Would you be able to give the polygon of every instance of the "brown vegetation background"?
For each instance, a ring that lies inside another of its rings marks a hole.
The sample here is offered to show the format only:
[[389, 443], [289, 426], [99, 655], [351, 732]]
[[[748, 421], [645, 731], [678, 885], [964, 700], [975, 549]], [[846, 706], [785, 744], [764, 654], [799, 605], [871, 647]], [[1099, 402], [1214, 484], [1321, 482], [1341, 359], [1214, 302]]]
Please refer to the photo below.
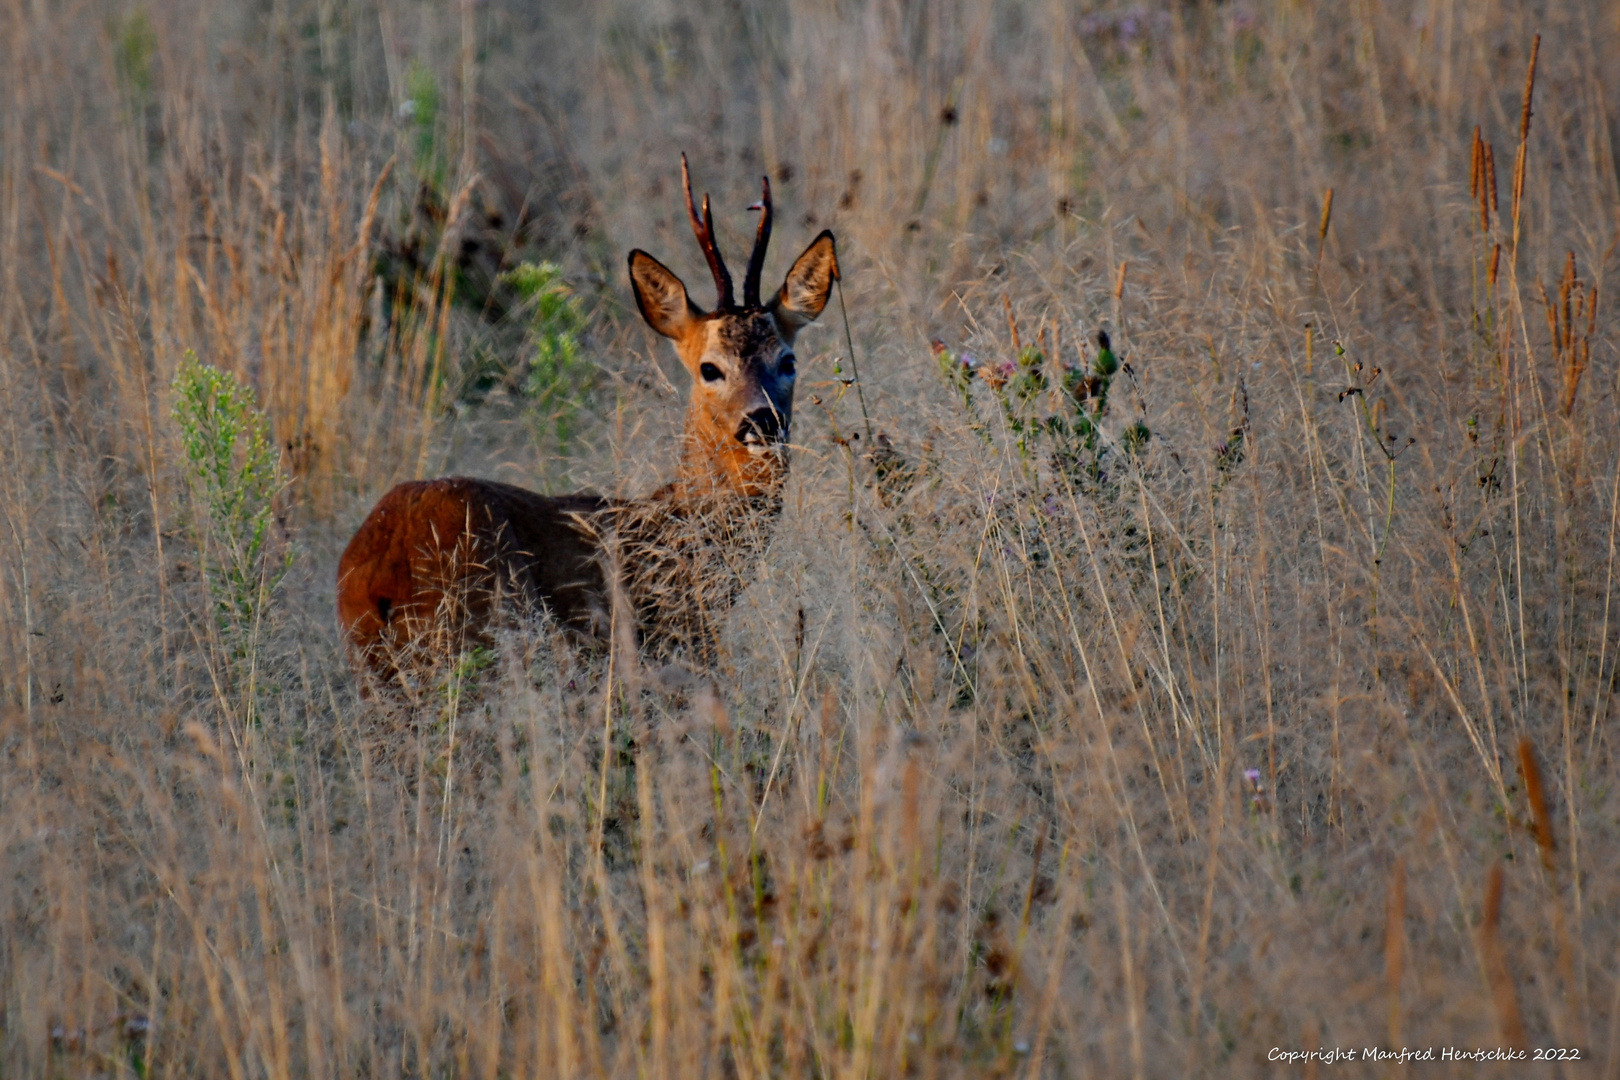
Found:
[[[1601, 0], [1276, 0], [1118, 5], [1032, 0], [428, 4], [405, 0], [2, 0], [0, 36], [0, 1071], [9, 1076], [1273, 1076], [1272, 1047], [1576, 1047], [1582, 1063], [1499, 1067], [1499, 1075], [1620, 1075], [1620, 814], [1615, 739], [1620, 358], [1608, 271], [1620, 236], [1620, 10]], [[629, 662], [571, 653], [537, 623], [472, 680], [425, 691], [409, 721], [358, 699], [334, 624], [332, 575], [341, 546], [376, 497], [401, 478], [465, 471], [546, 489], [648, 490], [670, 459], [686, 377], [629, 302], [622, 260], [643, 246], [709, 295], [678, 197], [684, 149], [738, 265], [762, 173], [776, 188], [774, 281], [819, 228], [837, 231], [854, 356], [836, 302], [803, 343], [794, 476], [776, 542], [730, 620], [715, 693], [653, 694]], [[275, 532], [294, 560], [246, 650], [222, 638], [203, 587], [169, 384], [187, 349], [255, 387], [288, 475]], [[1050, 373], [1091, 363], [1102, 328], [1126, 363], [1105, 422], [1106, 473], [1076, 485], [1018, 439], [982, 379], [965, 407], [936, 367], [930, 340], [994, 366], [1034, 343]], [[521, 392], [528, 321], [497, 274], [542, 257], [559, 263], [586, 316], [579, 421], [562, 439]], [[880, 430], [906, 464], [879, 477], [868, 450]], [[1139, 418], [1153, 439], [1133, 456], [1117, 440]], [[1425, 1075], [1479, 1075], [1487, 1066], [1430, 1064]]]

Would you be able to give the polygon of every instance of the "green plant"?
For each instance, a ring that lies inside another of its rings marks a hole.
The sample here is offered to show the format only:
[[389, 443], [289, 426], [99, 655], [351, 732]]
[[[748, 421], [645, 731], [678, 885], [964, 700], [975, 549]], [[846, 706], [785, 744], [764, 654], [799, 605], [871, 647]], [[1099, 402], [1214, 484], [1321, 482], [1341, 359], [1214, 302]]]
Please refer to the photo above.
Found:
[[114, 28], [115, 43], [114, 66], [120, 83], [128, 97], [132, 110], [138, 114], [143, 113], [153, 101], [155, 83], [153, 63], [157, 48], [157, 39], [150, 20], [144, 11], [136, 10]]
[[[1097, 481], [1103, 476], [1103, 467], [1108, 448], [1100, 443], [1100, 421], [1110, 410], [1109, 396], [1113, 379], [1121, 370], [1121, 362], [1112, 349], [1110, 337], [1105, 330], [1097, 333], [1098, 349], [1089, 370], [1082, 366], [1066, 368], [1063, 380], [1065, 410], [1048, 418], [1047, 426], [1054, 439], [1054, 465], [1074, 482]], [[1121, 430], [1118, 440], [1120, 449], [1129, 457], [1140, 453], [1151, 439], [1151, 430], [1141, 418]]]
[[270, 597], [290, 567], [293, 553], [289, 546], [277, 555], [272, 540], [275, 498], [286, 484], [264, 415], [252, 390], [233, 374], [199, 361], [188, 349], [174, 378], [172, 416], [179, 430], [201, 569], [220, 631], [237, 649], [259, 627]]
[[945, 383], [956, 395], [970, 429], [988, 446], [990, 439], [990, 433], [977, 418], [972, 395], [972, 386], [978, 363], [971, 354], [953, 352], [944, 342], [935, 339], [931, 345], [939, 371]]
[[580, 340], [586, 321], [579, 301], [555, 264], [525, 262], [503, 276], [502, 280], [517, 292], [528, 312], [529, 343], [533, 351], [522, 379], [523, 392], [530, 401], [537, 436], [554, 435], [559, 448], [567, 448], [584, 395], [590, 388], [592, 369], [582, 356]]
[[1023, 345], [1017, 349], [1016, 361], [980, 371], [980, 375], [992, 388], [1003, 413], [1008, 429], [1014, 436], [1020, 456], [1026, 463], [1033, 461], [1040, 432], [1040, 423], [1036, 415], [1040, 399], [1048, 385], [1044, 372], [1045, 356], [1035, 345]]
[[[956, 354], [939, 341], [931, 343], [941, 377], [957, 396], [971, 428], [985, 441], [989, 435], [977, 418], [971, 387], [975, 376], [988, 387], [999, 408], [1023, 463], [1032, 468], [1044, 441], [1050, 452], [1054, 469], [1074, 482], [1099, 480], [1110, 448], [1102, 442], [1101, 419], [1108, 414], [1111, 385], [1122, 366], [1106, 331], [1098, 331], [1098, 350], [1090, 365], [1064, 365], [1058, 384], [1061, 389], [1059, 408], [1042, 418], [1040, 406], [1051, 383], [1046, 373], [1047, 357], [1036, 345], [1018, 345], [1016, 360], [979, 363], [969, 356]], [[1144, 420], [1139, 419], [1120, 430], [1117, 448], [1129, 457], [1141, 453], [1153, 435]]]
[[437, 192], [443, 191], [445, 169], [438, 138], [437, 123], [440, 101], [438, 82], [432, 70], [418, 60], [413, 60], [406, 76], [406, 97], [400, 108], [400, 116], [409, 126], [412, 157], [417, 178]]

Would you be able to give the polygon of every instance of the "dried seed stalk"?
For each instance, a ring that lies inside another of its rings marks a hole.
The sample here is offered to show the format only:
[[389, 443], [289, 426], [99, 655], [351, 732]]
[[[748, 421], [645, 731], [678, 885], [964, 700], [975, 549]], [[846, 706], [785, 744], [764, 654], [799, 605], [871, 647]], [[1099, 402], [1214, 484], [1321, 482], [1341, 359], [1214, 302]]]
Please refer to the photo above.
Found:
[[1513, 180], [1512, 214], [1516, 233], [1522, 207], [1523, 188], [1525, 180], [1528, 134], [1532, 112], [1532, 103], [1536, 68], [1539, 52], [1540, 34], [1534, 37], [1526, 78], [1521, 115], [1520, 138]]
[[1524, 1031], [1513, 982], [1507, 966], [1500, 939], [1500, 917], [1504, 885], [1502, 868], [1499, 862], [1491, 866], [1487, 879], [1480, 931], [1480, 944], [1483, 963], [1500, 1036], [1505, 1044], [1516, 1048], [1524, 1046]]
[[1559, 410], [1566, 418], [1572, 415], [1581, 379], [1590, 363], [1591, 342], [1596, 330], [1597, 286], [1585, 287], [1578, 277], [1574, 254], [1569, 252], [1556, 300], [1549, 297], [1544, 287], [1538, 284], [1546, 315], [1560, 382]]
[[1551, 874], [1556, 872], [1556, 842], [1548, 809], [1539, 763], [1531, 739], [1525, 738], [1520, 741], [1518, 749], [1521, 769], [1531, 810], [1535, 838], [1544, 868]]

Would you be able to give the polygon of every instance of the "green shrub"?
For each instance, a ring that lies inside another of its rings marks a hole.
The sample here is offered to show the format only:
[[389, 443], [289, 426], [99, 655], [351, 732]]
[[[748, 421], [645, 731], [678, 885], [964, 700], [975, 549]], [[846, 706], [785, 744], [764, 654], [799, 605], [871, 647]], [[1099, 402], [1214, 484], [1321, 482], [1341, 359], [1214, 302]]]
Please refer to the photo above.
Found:
[[445, 170], [438, 138], [438, 119], [440, 95], [437, 79], [431, 69], [418, 60], [413, 60], [406, 75], [406, 99], [401, 108], [401, 116], [410, 128], [413, 163], [418, 179], [426, 183], [437, 193], [442, 193], [445, 182]]
[[155, 84], [154, 63], [157, 47], [157, 38], [150, 20], [144, 11], [137, 10], [114, 27], [113, 35], [115, 39], [114, 64], [119, 81], [128, 97], [132, 108], [137, 112], [143, 112], [153, 101]]
[[557, 266], [549, 262], [534, 263], [524, 262], [501, 279], [518, 293], [528, 313], [528, 336], [532, 353], [522, 380], [523, 393], [529, 399], [537, 437], [554, 436], [559, 447], [565, 448], [573, 433], [575, 421], [592, 380], [593, 369], [583, 357], [580, 339], [586, 323], [580, 303]]
[[254, 392], [233, 374], [201, 362], [188, 349], [174, 378], [172, 415], [181, 435], [191, 516], [202, 573], [218, 628], [234, 651], [239, 653], [261, 623], [269, 599], [291, 565], [291, 547], [278, 556], [272, 551], [273, 502], [286, 483], [264, 413], [258, 408]]

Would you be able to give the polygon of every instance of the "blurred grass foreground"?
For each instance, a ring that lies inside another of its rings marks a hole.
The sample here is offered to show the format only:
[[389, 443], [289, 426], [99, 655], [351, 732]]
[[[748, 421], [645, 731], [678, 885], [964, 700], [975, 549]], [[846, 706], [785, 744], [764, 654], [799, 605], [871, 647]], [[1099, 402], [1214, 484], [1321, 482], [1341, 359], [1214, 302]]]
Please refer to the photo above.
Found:
[[[1620, 672], [1620, 322], [1608, 275], [1620, 236], [1620, 9], [1605, 0], [1170, 0], [1145, 7], [1052, 0], [537, 5], [505, 0], [0, 0], [0, 1075], [7, 1077], [1230, 1077], [1278, 1075], [1273, 1053], [1355, 1047], [1348, 1074], [1386, 1075], [1363, 1048], [1564, 1048], [1579, 1064], [1422, 1063], [1426, 1075], [1620, 1075], [1620, 801], [1615, 691]], [[727, 623], [716, 677], [672, 695], [531, 621], [397, 709], [359, 696], [332, 608], [336, 556], [375, 498], [400, 479], [463, 472], [549, 490], [650, 491], [674, 454], [687, 375], [634, 311], [622, 260], [642, 246], [709, 298], [677, 181], [685, 150], [729, 253], [747, 250], [760, 175], [771, 177], [779, 217], [769, 282], [820, 228], [837, 230], [850, 334], [835, 310], [803, 339], [794, 473], [773, 545]]]

